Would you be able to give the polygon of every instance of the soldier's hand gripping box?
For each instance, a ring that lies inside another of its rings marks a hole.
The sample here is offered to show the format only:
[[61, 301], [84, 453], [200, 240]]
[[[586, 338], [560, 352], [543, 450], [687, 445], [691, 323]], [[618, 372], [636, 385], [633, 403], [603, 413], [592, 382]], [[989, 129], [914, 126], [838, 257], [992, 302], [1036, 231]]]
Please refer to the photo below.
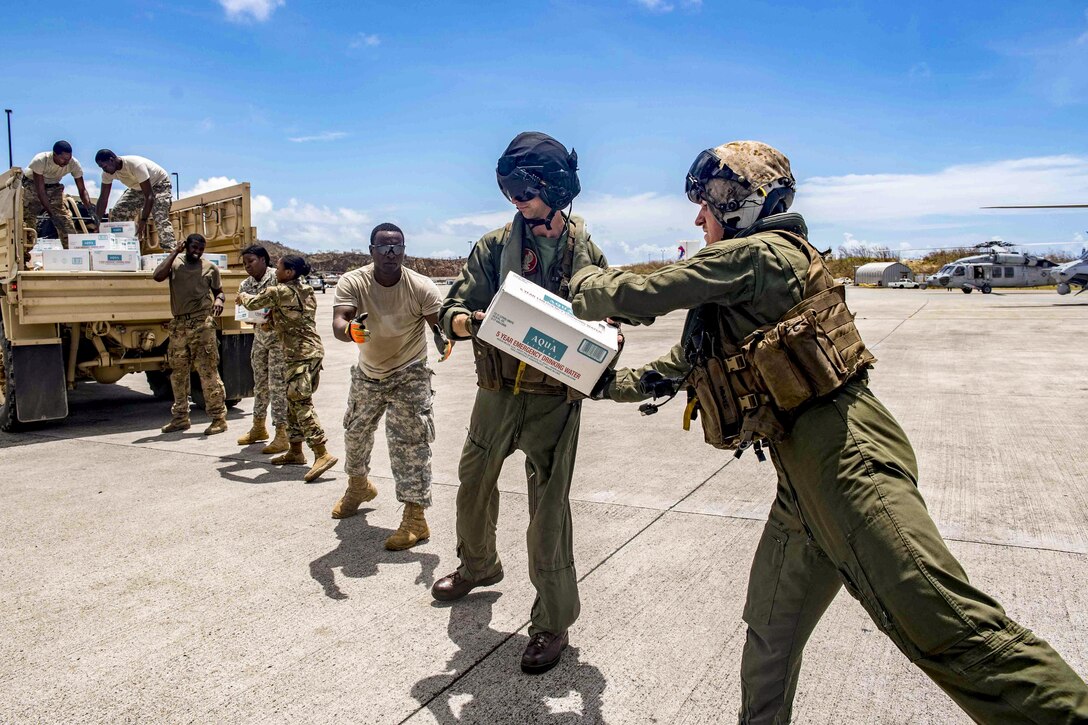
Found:
[[91, 261], [91, 269], [95, 271], [112, 271], [133, 272], [140, 271], [141, 263], [139, 251], [115, 249], [95, 249], [90, 251]]
[[618, 330], [602, 322], [588, 322], [576, 318], [569, 303], [511, 271], [489, 306], [477, 338], [492, 345], [586, 395], [590, 394], [594, 385], [618, 352]]

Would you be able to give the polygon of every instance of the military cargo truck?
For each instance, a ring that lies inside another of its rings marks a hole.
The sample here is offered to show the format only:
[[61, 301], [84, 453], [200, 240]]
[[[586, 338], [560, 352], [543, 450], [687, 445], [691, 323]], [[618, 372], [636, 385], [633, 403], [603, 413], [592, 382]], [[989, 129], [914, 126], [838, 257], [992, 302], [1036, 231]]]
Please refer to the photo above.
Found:
[[[22, 169], [14, 168], [0, 176], [0, 430], [11, 431], [30, 423], [60, 420], [68, 416], [68, 392], [83, 383], [111, 384], [132, 373], [145, 374], [154, 396], [171, 400], [167, 348], [171, 315], [168, 283], [155, 283], [151, 270], [136, 272], [108, 271], [54, 271], [30, 269], [29, 252], [35, 241], [35, 220], [22, 219]], [[207, 237], [207, 253], [228, 254], [228, 267], [220, 271], [227, 300], [224, 315], [219, 318], [220, 369], [229, 406], [254, 393], [250, 360], [252, 329], [233, 319], [233, 299], [246, 275], [240, 264], [240, 250], [255, 240], [257, 231], [251, 226], [249, 183], [174, 201], [170, 217], [179, 241], [195, 231]], [[191, 395], [199, 406], [204, 401], [198, 378], [194, 376]], [[152, 227], [143, 251], [157, 251], [157, 233]]]

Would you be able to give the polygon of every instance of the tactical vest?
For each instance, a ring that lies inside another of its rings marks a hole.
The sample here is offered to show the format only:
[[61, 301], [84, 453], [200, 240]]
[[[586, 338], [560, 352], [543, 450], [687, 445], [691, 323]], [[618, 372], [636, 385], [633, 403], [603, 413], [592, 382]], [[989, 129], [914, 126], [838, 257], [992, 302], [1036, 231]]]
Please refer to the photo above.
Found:
[[[499, 390], [505, 387], [511, 387], [515, 394], [525, 393], [532, 394], [566, 395], [570, 401], [581, 399], [587, 396], [489, 344], [480, 341], [473, 335], [472, 342], [479, 387], [488, 390]], [[583, 225], [571, 217], [568, 230], [566, 247], [561, 252], [559, 263], [560, 277], [557, 290], [552, 290], [564, 299], [569, 300], [569, 283], [572, 273], [575, 244], [585, 244], [589, 241]], [[516, 253], [518, 260], [522, 259], [524, 227], [516, 230], [512, 222], [504, 227], [499, 243], [504, 260], [511, 253]], [[503, 264], [501, 278], [505, 278], [505, 272], [509, 264]], [[523, 274], [520, 260], [516, 272]], [[516, 244], [517, 249], [506, 249], [510, 244]], [[551, 270], [542, 270], [546, 277]], [[543, 287], [549, 285], [545, 276]]]
[[688, 406], [685, 412], [685, 429], [693, 416], [701, 419], [706, 442], [718, 448], [736, 450], [738, 455], [754, 442], [761, 458], [761, 440], [778, 441], [786, 436], [791, 421], [810, 405], [833, 394], [876, 362], [875, 357], [866, 349], [854, 322], [854, 315], [846, 305], [844, 286], [835, 283], [819, 252], [802, 237], [787, 232], [774, 231], [804, 254], [809, 263], [802, 300], [783, 315], [780, 321], [760, 327], [741, 341], [732, 340], [720, 313], [712, 316], [705, 328], [692, 334], [687, 351], [693, 366], [688, 382]]

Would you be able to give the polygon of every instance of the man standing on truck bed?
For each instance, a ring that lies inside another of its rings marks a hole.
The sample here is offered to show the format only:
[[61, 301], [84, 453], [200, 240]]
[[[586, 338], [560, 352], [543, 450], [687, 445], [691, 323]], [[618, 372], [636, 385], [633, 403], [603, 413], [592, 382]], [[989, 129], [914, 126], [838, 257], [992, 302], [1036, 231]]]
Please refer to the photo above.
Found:
[[98, 219], [105, 213], [114, 179], [119, 180], [128, 188], [111, 210], [111, 221], [137, 221], [137, 237], [144, 240], [148, 219], [153, 217], [159, 234], [159, 246], [168, 251], [175, 248], [176, 240], [169, 216], [173, 192], [168, 173], [160, 166], [151, 160], [135, 155], [118, 156], [110, 149], [101, 149], [96, 154], [95, 161], [102, 170], [102, 186], [96, 208]]
[[48, 213], [65, 248], [68, 248], [68, 235], [75, 232], [74, 222], [64, 200], [64, 188], [61, 178], [71, 173], [77, 187], [80, 198], [88, 209], [92, 208], [84, 182], [82, 166], [73, 155], [72, 147], [67, 141], [61, 140], [54, 143], [52, 151], [39, 152], [29, 163], [22, 181], [23, 189], [23, 223], [36, 228], [37, 216], [44, 211]]
[[171, 421], [160, 430], [164, 433], [187, 430], [191, 425], [189, 415], [190, 369], [196, 369], [204, 394], [206, 412], [212, 420], [204, 436], [227, 431], [225, 389], [218, 371], [219, 358], [215, 318], [223, 313], [225, 298], [217, 266], [201, 258], [207, 242], [202, 235], [193, 233], [188, 236], [184, 245], [176, 248], [153, 272], [155, 282], [169, 281], [173, 319], [169, 327], [170, 332], [168, 357], [174, 398]]

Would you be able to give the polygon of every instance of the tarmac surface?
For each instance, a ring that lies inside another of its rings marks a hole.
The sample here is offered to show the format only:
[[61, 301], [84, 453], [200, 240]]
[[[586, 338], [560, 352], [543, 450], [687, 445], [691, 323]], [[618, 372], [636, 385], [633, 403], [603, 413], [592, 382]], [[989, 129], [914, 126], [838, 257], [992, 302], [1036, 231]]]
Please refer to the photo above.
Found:
[[[304, 467], [272, 467], [256, 446], [234, 445], [249, 426], [251, 398], [231, 412], [229, 433], [205, 439], [202, 410], [185, 434], [160, 435], [170, 403], [153, 399], [142, 376], [111, 386], [84, 385], [71, 395], [71, 416], [63, 423], [0, 437], [0, 612], [0, 722], [59, 722], [688, 723], [735, 722], [739, 699], [739, 662], [745, 631], [741, 616], [750, 561], [774, 493], [775, 471], [748, 454], [738, 461], [680, 429], [681, 402], [642, 418], [633, 405], [586, 401], [572, 501], [582, 612], [561, 665], [539, 677], [519, 671], [533, 593], [526, 570], [527, 502], [519, 453], [504, 468], [498, 542], [507, 578], [450, 606], [432, 602], [429, 585], [456, 567], [454, 527], [457, 463], [475, 390], [470, 347], [465, 343], [437, 369], [432, 540], [407, 552], [386, 552], [381, 544], [400, 522], [383, 434], [378, 436], [372, 474], [381, 494], [358, 517], [335, 522], [328, 513], [344, 488], [342, 426], [354, 347], [331, 338], [331, 293], [318, 295], [327, 355], [316, 404], [340, 465], [312, 485], [301, 482]], [[1035, 290], [966, 295], [944, 291], [852, 289], [848, 293], [864, 337], [879, 359], [870, 385], [902, 423], [918, 452], [922, 490], [937, 523], [974, 582], [1002, 602], [1011, 616], [1053, 644], [1080, 674], [1088, 673], [1088, 423], [1088, 300]], [[797, 723], [965, 723], [970, 721], [883, 637], [856, 602], [841, 591], [808, 645], [794, 712]], [[664, 353], [678, 339], [684, 316], [676, 313], [647, 328], [629, 329], [624, 364], [640, 364]]]

